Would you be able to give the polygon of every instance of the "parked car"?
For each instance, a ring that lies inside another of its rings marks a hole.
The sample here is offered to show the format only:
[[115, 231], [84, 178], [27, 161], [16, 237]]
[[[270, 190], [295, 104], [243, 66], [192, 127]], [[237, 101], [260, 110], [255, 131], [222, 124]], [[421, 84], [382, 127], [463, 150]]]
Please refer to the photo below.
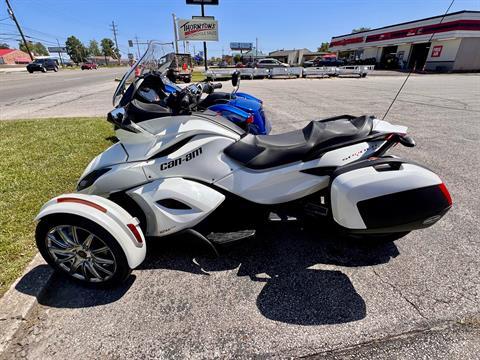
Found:
[[271, 58], [264, 58], [266, 59], [262, 59], [258, 60], [255, 64], [255, 67], [259, 68], [263, 68], [270, 69], [278, 67], [289, 67], [289, 65], [285, 63], [283, 63], [275, 59]]
[[26, 67], [28, 72], [32, 73], [36, 71], [47, 72], [48, 70], [52, 70], [55, 72], [59, 71], [58, 70], [58, 66], [57, 62], [53, 59], [37, 59], [27, 65]]
[[87, 70], [98, 69], [98, 65], [96, 63], [92, 62], [86, 62], [82, 64], [81, 69], [82, 70]]
[[303, 62], [303, 67], [310, 67], [317, 66], [314, 64], [320, 60], [322, 59], [319, 57], [315, 57], [315, 58]]
[[315, 59], [307, 61], [304, 62], [304, 67], [308, 67], [312, 66], [316, 67], [325, 66], [343, 66], [347, 64], [344, 60], [336, 58], [337, 57], [316, 57]]

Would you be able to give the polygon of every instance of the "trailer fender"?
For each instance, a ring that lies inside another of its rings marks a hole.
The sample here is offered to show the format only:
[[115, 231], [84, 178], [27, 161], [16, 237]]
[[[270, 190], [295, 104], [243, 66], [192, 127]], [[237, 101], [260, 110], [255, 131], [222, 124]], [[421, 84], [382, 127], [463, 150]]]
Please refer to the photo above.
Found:
[[137, 218], [133, 217], [124, 209], [115, 203], [100, 196], [75, 193], [70, 194], [63, 194], [52, 199], [45, 203], [36, 217], [34, 221], [39, 221], [48, 216], [58, 214], [69, 214], [83, 217], [94, 222], [102, 227], [107, 231], [116, 239], [123, 250], [127, 259], [129, 266], [133, 269], [142, 263], [146, 254], [146, 247], [145, 238], [141, 229]]

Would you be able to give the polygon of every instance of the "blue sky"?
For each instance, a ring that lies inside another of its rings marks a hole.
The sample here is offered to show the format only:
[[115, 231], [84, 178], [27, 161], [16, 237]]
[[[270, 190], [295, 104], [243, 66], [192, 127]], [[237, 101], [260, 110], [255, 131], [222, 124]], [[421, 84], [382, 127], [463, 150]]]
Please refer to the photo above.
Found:
[[[304, 47], [314, 50], [324, 41], [329, 41], [332, 36], [348, 33], [355, 27], [365, 26], [373, 28], [441, 14], [445, 11], [451, 0], [337, 0], [333, 1], [313, 0], [220, 0], [220, 6], [206, 6], [206, 15], [214, 15], [219, 22], [220, 42], [208, 42], [209, 56], [220, 56], [223, 50], [228, 54], [230, 42], [254, 42], [258, 36], [260, 50], [267, 52], [283, 48], [287, 49]], [[70, 35], [74, 35], [87, 44], [90, 39], [99, 39], [112, 36], [109, 25], [113, 19], [119, 27], [119, 45], [123, 53], [128, 52], [128, 40], [136, 35], [143, 41], [151, 39], [172, 42], [173, 36], [171, 13], [175, 13], [181, 19], [201, 14], [199, 6], [185, 4], [184, 0], [11, 0], [13, 8], [27, 35], [43, 40], [46, 45], [54, 46], [57, 36], [62, 43]], [[8, 19], [5, 2], [0, 0], [0, 40], [15, 37], [16, 30], [12, 21]], [[480, 10], [480, 0], [456, 0], [450, 12], [462, 10]], [[202, 46], [200, 42], [190, 44], [196, 46], [197, 51]]]

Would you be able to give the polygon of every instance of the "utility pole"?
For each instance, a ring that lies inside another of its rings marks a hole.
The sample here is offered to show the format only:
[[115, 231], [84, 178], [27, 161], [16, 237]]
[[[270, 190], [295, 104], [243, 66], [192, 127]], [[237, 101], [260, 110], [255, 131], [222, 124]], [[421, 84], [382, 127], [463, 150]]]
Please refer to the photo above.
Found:
[[29, 47], [22, 30], [15, 16], [12, 8], [9, 2], [9, 0], [6, 0], [6, 3], [8, 8], [8, 12], [14, 21], [21, 36], [27, 51], [32, 61], [33, 61], [33, 56], [31, 52]]
[[118, 45], [117, 37], [118, 25], [115, 25], [114, 21], [112, 21], [111, 29], [113, 32], [115, 42], [116, 50], [117, 50], [116, 55], [118, 52], [117, 58], [118, 56], [118, 62], [119, 66], [121, 64], [120, 55], [120, 51]]
[[178, 38], [176, 22], [176, 18], [175, 14], [172, 13], [173, 20], [174, 34], [175, 52], [176, 53], [178, 53]]
[[138, 37], [139, 36], [135, 35], [135, 40], [137, 47], [138, 59], [140, 59], [140, 51]]
[[256, 43], [255, 50], [256, 48], [255, 57], [255, 61], [257, 60], [258, 56], [258, 37], [256, 37]]
[[[60, 50], [58, 53], [62, 67], [64, 66], [63, 60]], [[60, 49], [60, 44], [58, 39], [55, 40], [57, 40], [57, 44]]]
[[[203, 41], [204, 54], [205, 66], [205, 71], [209, 70], [208, 69], [207, 60], [207, 46], [205, 41]], [[203, 18], [205, 15], [204, 8], [204, 4], [202, 0], [201, 7], [201, 14]]]

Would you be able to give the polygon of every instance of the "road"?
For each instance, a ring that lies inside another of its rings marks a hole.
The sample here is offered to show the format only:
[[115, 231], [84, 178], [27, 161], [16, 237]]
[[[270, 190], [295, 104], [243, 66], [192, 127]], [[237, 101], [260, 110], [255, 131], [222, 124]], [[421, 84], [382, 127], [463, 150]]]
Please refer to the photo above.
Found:
[[[80, 287], [56, 276], [46, 293], [38, 299], [39, 305], [25, 323], [5, 358], [25, 357], [33, 359], [93, 358], [114, 359], [143, 358], [232, 358], [310, 356], [335, 359], [374, 358], [474, 358], [480, 351], [480, 229], [479, 185], [480, 167], [477, 154], [480, 147], [480, 75], [428, 75], [412, 77], [387, 118], [391, 122], [409, 126], [409, 131], [418, 144], [412, 149], [398, 146], [391, 152], [424, 164], [440, 174], [452, 193], [454, 208], [438, 223], [428, 229], [416, 231], [393, 243], [372, 246], [346, 242], [320, 228], [303, 232], [295, 223], [273, 225], [257, 234], [255, 239], [238, 243], [225, 250], [220, 258], [212, 259], [204, 255], [199, 246], [188, 241], [149, 244], [148, 258], [124, 286], [113, 290], [96, 290]], [[277, 80], [242, 82], [242, 89], [263, 99], [276, 132], [304, 126], [307, 120], [343, 113], [382, 115], [402, 82], [403, 77], [370, 77], [365, 79]], [[29, 284], [42, 269], [37, 268], [23, 278], [17, 289], [28, 294]]]
[[123, 68], [101, 68], [97, 70], [84, 71], [78, 70], [62, 70], [56, 73], [52, 72], [45, 73], [37, 72], [31, 74], [24, 72], [0, 74], [0, 120], [24, 118], [36, 118], [56, 116], [97, 116], [106, 114], [106, 108], [111, 109], [112, 96], [118, 82], [114, 82], [115, 78], [121, 77], [127, 69]]

